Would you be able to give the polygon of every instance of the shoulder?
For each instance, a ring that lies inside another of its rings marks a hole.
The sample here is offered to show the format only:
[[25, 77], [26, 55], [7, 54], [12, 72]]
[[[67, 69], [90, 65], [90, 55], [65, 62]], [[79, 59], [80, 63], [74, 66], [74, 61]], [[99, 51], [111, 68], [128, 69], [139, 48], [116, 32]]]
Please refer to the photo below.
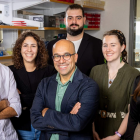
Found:
[[55, 68], [51, 65], [48, 64], [47, 66], [43, 68], [38, 70], [38, 71], [42, 73], [42, 74], [45, 73], [46, 77], [51, 76], [56, 73], [56, 72]]
[[83, 37], [86, 38], [87, 38], [93, 42], [96, 41], [94, 42], [102, 43], [102, 40], [93, 36], [90, 35], [86, 33], [85, 32]]
[[98, 86], [96, 82], [92, 79], [83, 73], [78, 69], [77, 70], [75, 73], [74, 77], [74, 81], [76, 82], [80, 80], [80, 87], [86, 88], [89, 87], [97, 87], [98, 89]]
[[103, 69], [107, 68], [107, 65], [105, 64], [100, 64], [102, 65], [98, 65], [94, 66], [91, 70], [91, 74], [93, 72], [97, 72], [98, 74], [98, 72], [103, 70]]
[[50, 83], [50, 82], [54, 82], [55, 81], [56, 82], [55, 78], [56, 80], [56, 74], [55, 74], [53, 75], [52, 76], [43, 78], [40, 83], [39, 86], [43, 87], [47, 87]]
[[4, 65], [0, 63], [0, 69], [4, 72], [10, 72], [10, 71], [9, 67]]
[[107, 68], [106, 64], [100, 64], [102, 65], [97, 65], [92, 68], [90, 74], [90, 78], [94, 79], [96, 75], [97, 79], [98, 77], [102, 71], [106, 69]]
[[13, 74], [9, 67], [6, 66], [0, 63], [0, 70], [2, 74], [2, 75], [6, 76], [11, 75]]
[[17, 69], [13, 66], [15, 65], [9, 65], [11, 66], [7, 66], [12, 70], [10, 71], [15, 71]]
[[132, 76], [133, 74], [133, 76], [137, 75], [137, 77], [140, 73], [137, 69], [129, 65], [130, 64], [125, 64], [125, 65], [124, 69], [126, 74], [130, 74]]

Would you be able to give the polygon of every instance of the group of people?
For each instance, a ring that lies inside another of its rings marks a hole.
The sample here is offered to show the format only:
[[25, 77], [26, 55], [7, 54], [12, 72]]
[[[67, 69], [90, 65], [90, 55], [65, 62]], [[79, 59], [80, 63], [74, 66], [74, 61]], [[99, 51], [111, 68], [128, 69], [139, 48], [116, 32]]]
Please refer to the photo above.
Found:
[[83, 140], [117, 140], [122, 139], [129, 140], [133, 140], [135, 130], [140, 120], [140, 72], [127, 63], [126, 40], [124, 34], [118, 30], [107, 31], [103, 36], [103, 40], [101, 40], [84, 33], [84, 26], [85, 20], [83, 8], [80, 5], [74, 4], [69, 6], [66, 10], [64, 22], [67, 30], [67, 37], [56, 39], [48, 43], [47, 50], [46, 50], [44, 42], [40, 39], [38, 35], [30, 31], [23, 32], [17, 40], [13, 49], [13, 65], [8, 68], [0, 63], [0, 139], [3, 140]]

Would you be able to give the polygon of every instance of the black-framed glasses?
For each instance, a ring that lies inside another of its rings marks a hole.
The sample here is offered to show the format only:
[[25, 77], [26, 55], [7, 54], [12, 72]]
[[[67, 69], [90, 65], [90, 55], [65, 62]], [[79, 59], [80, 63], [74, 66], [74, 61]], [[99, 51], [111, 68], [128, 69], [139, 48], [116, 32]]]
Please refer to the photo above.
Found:
[[58, 60], [59, 62], [62, 56], [64, 60], [68, 60], [72, 57], [71, 56], [75, 54], [76, 53], [72, 54], [67, 53], [63, 55], [58, 55], [56, 54], [53, 56], [52, 57], [53, 60], [57, 62]]

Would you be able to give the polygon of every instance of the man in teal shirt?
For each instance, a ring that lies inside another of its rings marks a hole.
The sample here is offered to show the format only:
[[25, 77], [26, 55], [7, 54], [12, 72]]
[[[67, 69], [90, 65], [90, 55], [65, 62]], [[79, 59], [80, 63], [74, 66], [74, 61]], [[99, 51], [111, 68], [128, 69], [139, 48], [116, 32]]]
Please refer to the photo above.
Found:
[[96, 83], [91, 79], [85, 75], [81, 73], [75, 65], [76, 61], [77, 63], [78, 56], [75, 52], [74, 44], [67, 40], [59, 40], [53, 47], [53, 57], [54, 65], [58, 73], [49, 78], [45, 78], [39, 85], [31, 110], [31, 118], [32, 124], [36, 129], [41, 130], [40, 140], [93, 140], [92, 131], [92, 123], [98, 107], [99, 96], [98, 91], [98, 87]]

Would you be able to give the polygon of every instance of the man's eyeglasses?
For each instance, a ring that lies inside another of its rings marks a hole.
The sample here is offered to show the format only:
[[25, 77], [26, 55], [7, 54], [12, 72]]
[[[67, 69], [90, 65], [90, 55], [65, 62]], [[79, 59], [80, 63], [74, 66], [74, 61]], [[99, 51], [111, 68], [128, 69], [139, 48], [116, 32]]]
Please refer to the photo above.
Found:
[[64, 60], [68, 60], [72, 57], [71, 56], [75, 54], [76, 53], [72, 54], [67, 53], [63, 55], [56, 55], [52, 56], [52, 59], [57, 62], [58, 60], [59, 62], [62, 56]]

